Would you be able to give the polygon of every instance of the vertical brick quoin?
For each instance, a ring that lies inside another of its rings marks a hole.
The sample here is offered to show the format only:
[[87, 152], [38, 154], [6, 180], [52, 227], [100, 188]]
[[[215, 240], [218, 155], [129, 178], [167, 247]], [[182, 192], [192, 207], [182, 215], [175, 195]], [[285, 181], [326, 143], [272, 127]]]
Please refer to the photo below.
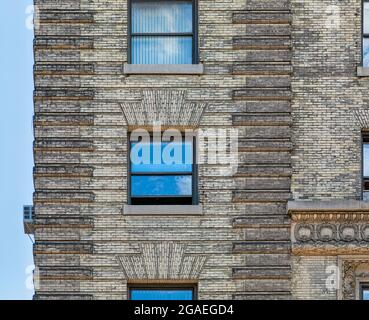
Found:
[[244, 207], [244, 214], [233, 219], [233, 229], [242, 231], [242, 241], [233, 241], [233, 253], [244, 257], [244, 264], [232, 267], [232, 278], [242, 289], [232, 293], [232, 299], [291, 299], [290, 223], [285, 208], [290, 196], [291, 164], [291, 138], [290, 134], [291, 118], [291, 38], [291, 15], [288, 1], [246, 1], [246, 9], [233, 13], [233, 24], [243, 26], [243, 33], [233, 38], [233, 49], [242, 51], [245, 59], [233, 64], [233, 74], [245, 75], [243, 86], [233, 90], [233, 101], [242, 101], [245, 112], [232, 115], [233, 125], [246, 130], [240, 141], [241, 164], [235, 176], [246, 178], [244, 188], [233, 191], [233, 203], [242, 203]]

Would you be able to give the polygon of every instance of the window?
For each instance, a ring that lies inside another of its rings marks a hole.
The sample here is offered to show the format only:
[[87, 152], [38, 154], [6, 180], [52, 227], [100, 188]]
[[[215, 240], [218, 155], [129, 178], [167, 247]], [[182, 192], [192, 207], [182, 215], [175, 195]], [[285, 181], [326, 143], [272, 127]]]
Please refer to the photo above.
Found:
[[369, 67], [369, 0], [363, 0], [363, 11], [362, 9], [363, 14], [363, 18], [362, 34], [363, 32], [362, 46], [363, 50], [362, 55], [362, 61], [363, 67]]
[[369, 283], [365, 284], [361, 284], [360, 287], [360, 300], [369, 300]]
[[129, 63], [134, 64], [195, 64], [197, 59], [197, 37], [196, 0], [163, 0], [159, 1], [147, 0], [130, 0], [129, 44]]
[[197, 194], [195, 155], [194, 146], [194, 136], [182, 138], [180, 142], [172, 141], [164, 141], [154, 142], [152, 136], [144, 140], [138, 135], [135, 136], [131, 135], [130, 152], [130, 164], [129, 205], [193, 205], [197, 204], [196, 192]]
[[369, 201], [369, 134], [364, 134], [363, 137], [363, 152], [362, 150], [363, 156], [363, 171], [362, 169], [363, 175], [363, 200], [368, 201]]
[[193, 286], [173, 287], [169, 286], [155, 287], [142, 287], [138, 286], [140, 287], [135, 287], [129, 288], [129, 299], [132, 300], [195, 300], [195, 289]]

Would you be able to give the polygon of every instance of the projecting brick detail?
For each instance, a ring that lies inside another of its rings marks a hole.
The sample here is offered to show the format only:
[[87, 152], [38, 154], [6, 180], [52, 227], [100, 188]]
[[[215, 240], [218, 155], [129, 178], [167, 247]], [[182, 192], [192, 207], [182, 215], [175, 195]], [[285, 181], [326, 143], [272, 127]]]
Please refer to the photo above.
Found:
[[121, 106], [127, 122], [127, 125], [135, 127], [140, 127], [151, 126], [154, 124], [165, 126], [184, 127], [198, 127], [206, 107], [206, 103], [200, 102], [199, 103], [187, 101], [185, 91], [174, 91], [176, 90], [166, 91], [161, 90], [153, 91], [148, 91], [144, 90], [142, 94], [142, 98], [141, 102], [131, 103], [123, 103]]
[[81, 192], [76, 190], [74, 191], [39, 191], [35, 192], [34, 197], [34, 202], [39, 203], [51, 203], [55, 202], [64, 203], [74, 203], [93, 202], [95, 197], [93, 192]]
[[178, 243], [170, 243], [146, 244], [140, 245], [141, 255], [131, 255], [118, 257], [127, 280], [197, 280], [199, 277], [206, 261], [206, 256], [186, 254], [186, 245]]
[[41, 242], [35, 243], [34, 248], [34, 254], [91, 254], [93, 251], [93, 242], [85, 242], [81, 241], [79, 242]]
[[40, 37], [35, 37], [34, 44], [36, 48], [41, 49], [92, 49], [94, 44], [93, 38], [87, 37], [74, 37], [76, 38], [70, 37], [64, 38], [58, 37], [52, 38], [54, 37], [47, 37], [47, 38], [38, 36]]
[[94, 167], [85, 165], [74, 165], [76, 166], [71, 165], [57, 166], [55, 165], [43, 166], [39, 165], [34, 170], [34, 176], [41, 177], [93, 177]]
[[69, 294], [45, 294], [39, 293], [41, 294], [37, 294], [34, 296], [34, 300], [93, 300], [93, 295], [89, 295]]
[[82, 10], [74, 10], [62, 11], [46, 10], [39, 13], [39, 19], [40, 23], [72, 23], [70, 24], [77, 23], [79, 24], [84, 23], [94, 23], [94, 16], [93, 12], [90, 12]]

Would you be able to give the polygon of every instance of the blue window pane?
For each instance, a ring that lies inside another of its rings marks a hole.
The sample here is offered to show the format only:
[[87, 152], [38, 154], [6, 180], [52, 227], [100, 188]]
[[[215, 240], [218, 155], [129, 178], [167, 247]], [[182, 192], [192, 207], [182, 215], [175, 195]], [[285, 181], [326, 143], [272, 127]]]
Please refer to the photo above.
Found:
[[369, 290], [363, 290], [363, 300], [369, 300]]
[[192, 64], [192, 36], [132, 36], [132, 64]]
[[132, 3], [132, 33], [191, 33], [193, 28], [192, 19], [192, 1], [138, 1]]
[[369, 67], [369, 38], [364, 38], [363, 41], [363, 66], [365, 67]]
[[363, 164], [363, 171], [364, 177], [369, 177], [369, 144], [364, 144], [363, 147], [363, 155], [364, 159]]
[[132, 176], [131, 181], [131, 193], [134, 198], [139, 196], [143, 197], [150, 196], [192, 196], [192, 176]]
[[363, 31], [364, 33], [369, 34], [369, 3], [367, 2], [364, 3], [363, 21]]
[[192, 290], [143, 290], [133, 289], [135, 290], [131, 290], [131, 300], [193, 300], [193, 294]]
[[161, 172], [165, 173], [170, 172], [183, 172], [188, 173], [192, 172], [193, 156], [193, 147], [192, 143], [176, 143], [172, 142], [152, 143], [135, 143], [137, 142], [131, 144], [131, 170], [134, 174], [138, 172], [145, 173], [151, 172], [152, 173]]

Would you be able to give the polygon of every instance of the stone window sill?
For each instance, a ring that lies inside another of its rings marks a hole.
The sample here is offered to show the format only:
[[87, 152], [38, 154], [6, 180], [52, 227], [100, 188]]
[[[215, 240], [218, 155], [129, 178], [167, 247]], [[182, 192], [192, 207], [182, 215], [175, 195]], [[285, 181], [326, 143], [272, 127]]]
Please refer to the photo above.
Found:
[[357, 67], [357, 76], [360, 77], [369, 77], [369, 67]]
[[203, 64], [144, 64], [124, 64], [123, 69], [124, 74], [129, 75], [151, 74], [164, 75], [200, 75], [204, 73], [204, 68]]
[[145, 215], [171, 215], [175, 216], [182, 215], [203, 215], [202, 205], [124, 205], [123, 212], [124, 215], [136, 215], [140, 216]]

